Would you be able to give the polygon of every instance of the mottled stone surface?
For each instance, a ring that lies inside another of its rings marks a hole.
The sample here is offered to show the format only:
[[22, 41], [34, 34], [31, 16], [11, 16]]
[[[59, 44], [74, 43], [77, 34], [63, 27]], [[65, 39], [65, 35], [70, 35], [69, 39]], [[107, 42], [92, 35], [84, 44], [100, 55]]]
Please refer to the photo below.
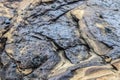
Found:
[[120, 3], [119, 0], [0, 0], [0, 80], [120, 80], [120, 34], [120, 14], [119, 7]]

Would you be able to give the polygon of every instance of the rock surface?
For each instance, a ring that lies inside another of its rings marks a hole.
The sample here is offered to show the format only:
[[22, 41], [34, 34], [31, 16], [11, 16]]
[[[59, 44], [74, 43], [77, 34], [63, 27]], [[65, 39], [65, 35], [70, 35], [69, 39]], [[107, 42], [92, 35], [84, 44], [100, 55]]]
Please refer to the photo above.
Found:
[[119, 0], [0, 0], [0, 80], [120, 80], [120, 22], [120, 13], [119, 8], [120, 3]]

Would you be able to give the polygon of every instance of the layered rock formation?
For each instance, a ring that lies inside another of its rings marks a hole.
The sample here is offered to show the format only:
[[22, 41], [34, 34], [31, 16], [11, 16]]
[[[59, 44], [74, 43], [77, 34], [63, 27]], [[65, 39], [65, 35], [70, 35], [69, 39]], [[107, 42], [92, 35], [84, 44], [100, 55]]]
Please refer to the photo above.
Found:
[[117, 0], [0, 0], [0, 79], [3, 80], [120, 80], [120, 49], [119, 51], [120, 43], [120, 29], [119, 31], [120, 23], [120, 13], [119, 8], [120, 2]]

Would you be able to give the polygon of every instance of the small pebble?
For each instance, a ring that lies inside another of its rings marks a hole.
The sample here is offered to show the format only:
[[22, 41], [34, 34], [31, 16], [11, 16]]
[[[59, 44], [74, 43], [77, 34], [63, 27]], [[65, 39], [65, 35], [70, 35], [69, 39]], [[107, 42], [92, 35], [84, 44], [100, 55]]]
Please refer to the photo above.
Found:
[[10, 24], [11, 23], [10, 19], [6, 19], [5, 22], [5, 24]]
[[56, 6], [57, 5], [52, 5], [51, 8], [55, 8]]
[[105, 32], [108, 33], [112, 33], [112, 30], [108, 28], [105, 28]]

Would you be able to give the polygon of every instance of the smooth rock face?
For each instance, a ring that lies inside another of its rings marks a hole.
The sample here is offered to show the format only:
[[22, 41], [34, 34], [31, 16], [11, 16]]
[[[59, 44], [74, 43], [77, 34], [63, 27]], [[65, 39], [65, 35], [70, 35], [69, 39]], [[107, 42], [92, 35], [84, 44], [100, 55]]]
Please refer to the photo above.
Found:
[[120, 29], [120, 14], [119, 7], [120, 3], [119, 0], [0, 0], [0, 80], [120, 80]]

